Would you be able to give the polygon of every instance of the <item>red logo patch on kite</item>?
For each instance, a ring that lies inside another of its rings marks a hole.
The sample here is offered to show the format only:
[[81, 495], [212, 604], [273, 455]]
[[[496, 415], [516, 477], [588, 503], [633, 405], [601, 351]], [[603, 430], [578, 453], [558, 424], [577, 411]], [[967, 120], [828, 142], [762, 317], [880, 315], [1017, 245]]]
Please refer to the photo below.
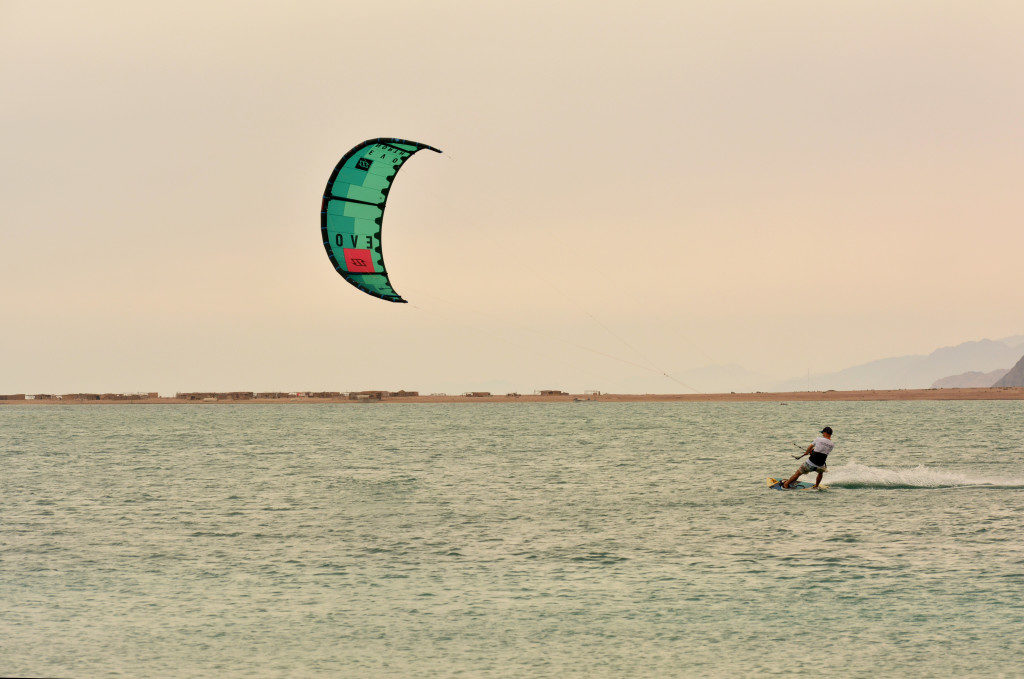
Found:
[[371, 251], [368, 249], [344, 249], [344, 253], [346, 268], [349, 273], [375, 273]]

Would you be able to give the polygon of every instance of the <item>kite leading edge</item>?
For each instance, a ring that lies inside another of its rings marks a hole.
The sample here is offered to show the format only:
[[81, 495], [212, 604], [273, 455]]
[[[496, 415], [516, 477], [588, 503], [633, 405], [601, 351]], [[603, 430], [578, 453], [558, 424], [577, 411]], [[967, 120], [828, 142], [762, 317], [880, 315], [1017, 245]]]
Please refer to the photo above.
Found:
[[361, 142], [343, 156], [330, 175], [323, 198], [321, 214], [321, 229], [325, 250], [336, 270], [346, 281], [367, 294], [396, 303], [406, 302], [393, 288], [389, 280], [381, 250], [381, 232], [384, 209], [391, 186], [398, 171], [407, 159], [424, 148], [441, 154], [439, 149], [417, 142], [392, 138], [377, 138]]

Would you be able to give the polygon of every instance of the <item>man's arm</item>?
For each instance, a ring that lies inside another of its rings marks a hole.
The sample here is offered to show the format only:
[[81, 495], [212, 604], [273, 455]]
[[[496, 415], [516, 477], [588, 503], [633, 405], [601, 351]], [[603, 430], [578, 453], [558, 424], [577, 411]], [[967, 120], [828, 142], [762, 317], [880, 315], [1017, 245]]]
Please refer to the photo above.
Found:
[[796, 459], [799, 459], [810, 454], [814, 449], [814, 444], [812, 443], [813, 444], [809, 445], [802, 455], [798, 458]]

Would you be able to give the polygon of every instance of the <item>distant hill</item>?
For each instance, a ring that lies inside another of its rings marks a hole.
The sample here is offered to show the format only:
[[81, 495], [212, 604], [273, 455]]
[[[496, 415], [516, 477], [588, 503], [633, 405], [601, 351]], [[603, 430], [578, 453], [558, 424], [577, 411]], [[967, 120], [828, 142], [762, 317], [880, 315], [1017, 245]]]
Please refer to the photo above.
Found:
[[932, 388], [982, 388], [991, 387], [999, 380], [1009, 372], [1009, 369], [1004, 368], [988, 372], [971, 371], [948, 377], [942, 378], [933, 383]]
[[1024, 357], [1022, 357], [1014, 366], [1010, 371], [992, 386], [1001, 387], [1024, 387]]
[[949, 347], [942, 347], [926, 355], [912, 355], [882, 359], [851, 367], [837, 372], [792, 379], [772, 386], [774, 390], [871, 389], [928, 388], [937, 381], [946, 377], [974, 371], [986, 373], [1013, 365], [1020, 356], [1024, 336], [1014, 336], [1000, 341], [988, 340], [972, 341]]
[[1015, 335], [1008, 337], [1004, 338], [997, 340], [997, 341], [1007, 345], [1007, 346], [1014, 347], [1024, 350], [1024, 335]]

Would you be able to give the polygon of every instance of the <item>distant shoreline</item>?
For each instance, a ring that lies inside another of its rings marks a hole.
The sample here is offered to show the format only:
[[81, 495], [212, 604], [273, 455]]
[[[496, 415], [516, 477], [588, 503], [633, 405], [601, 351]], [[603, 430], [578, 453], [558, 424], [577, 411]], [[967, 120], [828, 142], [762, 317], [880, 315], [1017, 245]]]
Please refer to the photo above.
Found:
[[1024, 400], [1024, 388], [1006, 387], [1002, 388], [960, 388], [934, 389], [822, 391], [693, 394], [611, 394], [589, 395], [573, 394], [508, 396], [504, 395], [475, 396], [457, 395], [442, 395], [392, 396], [377, 400], [354, 400], [344, 397], [320, 398], [308, 397], [190, 400], [175, 398], [146, 398], [115, 400], [47, 399], [0, 400], [0, 405], [26, 405], [39, 406], [136, 404], [141, 405], [172, 404], [212, 405], [237, 404], [341, 404], [345, 405], [386, 404], [535, 403], [590, 402], [628, 403], [633, 402], [805, 402], [832, 401], [960, 401], [983, 400]]

